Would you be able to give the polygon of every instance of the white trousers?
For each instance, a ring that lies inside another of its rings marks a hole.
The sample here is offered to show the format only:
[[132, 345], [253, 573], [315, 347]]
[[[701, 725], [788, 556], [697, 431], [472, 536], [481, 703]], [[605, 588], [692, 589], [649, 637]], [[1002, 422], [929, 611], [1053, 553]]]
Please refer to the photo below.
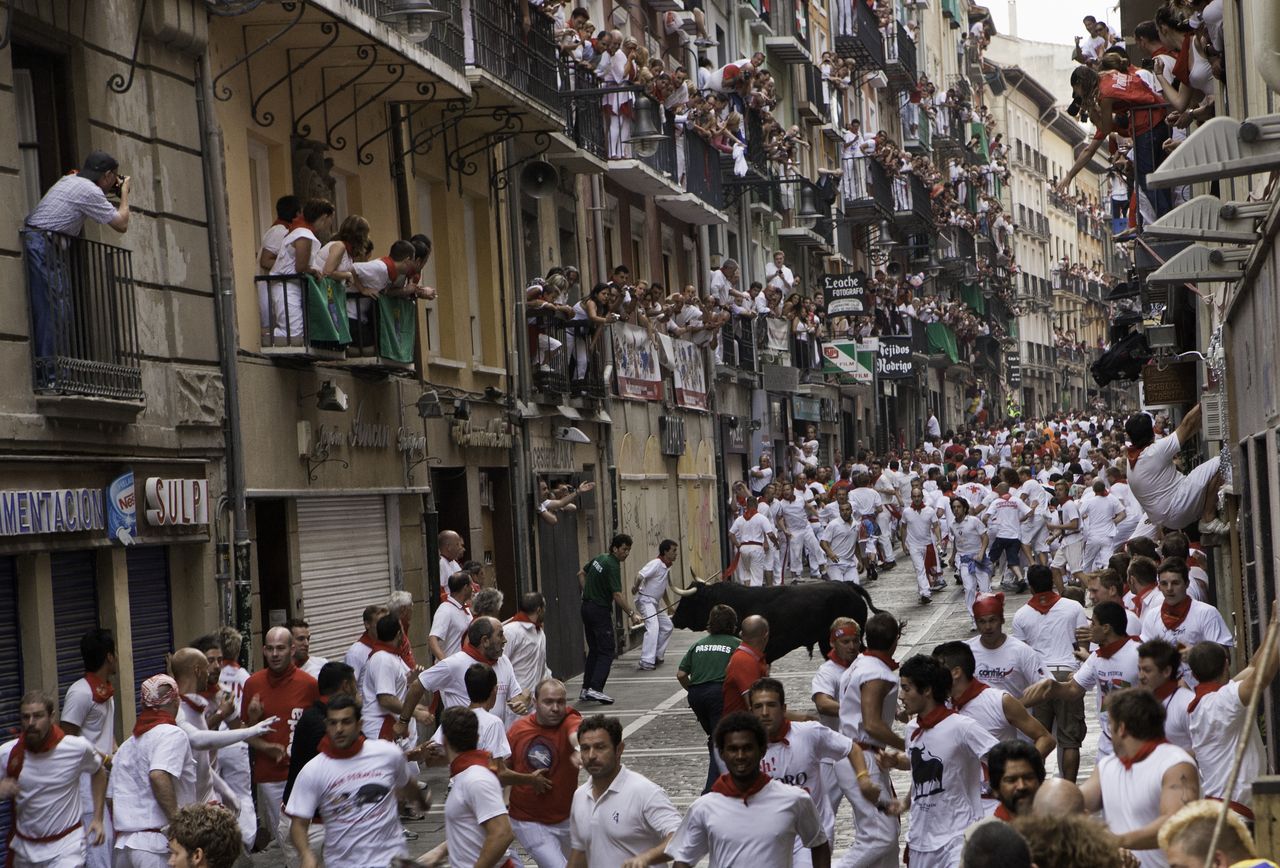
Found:
[[1114, 549], [1114, 541], [1110, 538], [1094, 541], [1088, 540], [1084, 542], [1082, 563], [1081, 568], [1083, 572], [1092, 572], [1106, 568], [1110, 557]]
[[218, 770], [221, 777], [235, 795], [240, 807], [238, 818], [242, 841], [246, 848], [252, 848], [257, 834], [258, 821], [253, 799], [248, 745], [242, 742], [218, 750]]
[[819, 545], [811, 525], [801, 530], [793, 532], [789, 542], [787, 571], [789, 575], [796, 576], [800, 575], [804, 562], [804, 557], [807, 556], [811, 576], [825, 570], [826, 558]]
[[91, 776], [82, 775], [80, 790], [81, 805], [83, 810], [82, 819], [83, 826], [86, 831], [86, 852], [84, 863], [88, 868], [111, 868], [114, 837], [110, 811], [104, 809], [103, 822], [105, 839], [103, 844], [96, 846], [87, 844], [87, 831], [93, 819]]
[[861, 580], [856, 562], [843, 563], [827, 563], [827, 576], [829, 580], [857, 584], [861, 584]]
[[287, 832], [284, 838], [281, 838], [279, 829], [282, 812], [282, 803], [283, 793], [286, 785], [284, 781], [278, 782], [262, 782], [257, 785], [259, 806], [265, 819], [265, 828], [275, 836], [282, 849], [289, 846]]
[[645, 595], [636, 595], [636, 608], [644, 619], [645, 632], [642, 647], [641, 664], [655, 665], [658, 659], [663, 659], [673, 629], [672, 620], [658, 602]]
[[168, 868], [168, 852], [161, 853], [125, 847], [114, 849], [114, 868]]
[[967, 613], [972, 624], [974, 620], [972, 612], [977, 593], [990, 593], [990, 572], [976, 561], [972, 555], [959, 555], [959, 571], [963, 586]]
[[739, 550], [737, 573], [737, 579], [740, 584], [751, 587], [759, 587], [763, 585], [765, 568], [769, 559], [767, 554], [760, 545], [753, 544], [745, 544]]
[[955, 868], [961, 864], [961, 859], [964, 843], [964, 837], [961, 833], [947, 845], [936, 850], [928, 851], [917, 851], [908, 844], [911, 868]]
[[270, 295], [269, 300], [273, 334], [276, 339], [287, 338], [301, 340], [304, 335], [304, 324], [303, 287], [298, 279], [269, 283]]
[[[895, 868], [899, 865], [898, 854], [900, 820], [883, 812], [876, 805], [859, 796], [850, 798], [854, 816], [855, 841], [834, 864], [839, 868]], [[888, 769], [880, 768], [875, 753], [868, 751], [865, 755], [868, 771], [886, 798], [892, 798], [894, 792]]]
[[[282, 813], [279, 821], [275, 830], [276, 837], [281, 843], [284, 858], [288, 868], [299, 868], [301, 861], [300, 854], [293, 845], [291, 839], [291, 834], [292, 819], [287, 815]], [[308, 840], [310, 848], [320, 859], [320, 866], [323, 866], [323, 851], [325, 828], [323, 824], [312, 822], [308, 828]]]
[[931, 587], [926, 565], [927, 545], [908, 545], [907, 550], [916, 573], [918, 589], [920, 595], [927, 598], [931, 597]]
[[534, 859], [538, 868], [563, 868], [567, 867], [570, 844], [569, 821], [551, 825], [511, 819], [510, 823], [515, 837]]
[[878, 541], [882, 548], [885, 559], [891, 561], [896, 560], [895, 553], [894, 519], [888, 509], [883, 509], [878, 515], [876, 521], [880, 532]]
[[[81, 868], [86, 865], [88, 819], [84, 828], [72, 832], [55, 842], [29, 844], [16, 836], [9, 842], [14, 868]], [[26, 850], [38, 850], [44, 858], [37, 859], [27, 858]], [[87, 818], [92, 819], [91, 813]]]

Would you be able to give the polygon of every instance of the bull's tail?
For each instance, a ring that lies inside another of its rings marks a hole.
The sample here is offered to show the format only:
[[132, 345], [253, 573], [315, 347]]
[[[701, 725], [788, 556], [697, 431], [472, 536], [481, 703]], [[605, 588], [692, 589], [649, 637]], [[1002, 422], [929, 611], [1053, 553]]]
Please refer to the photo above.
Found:
[[874, 614], [879, 613], [881, 610], [876, 607], [869, 592], [866, 588], [859, 584], [849, 582], [849, 586], [864, 599], [869, 613]]

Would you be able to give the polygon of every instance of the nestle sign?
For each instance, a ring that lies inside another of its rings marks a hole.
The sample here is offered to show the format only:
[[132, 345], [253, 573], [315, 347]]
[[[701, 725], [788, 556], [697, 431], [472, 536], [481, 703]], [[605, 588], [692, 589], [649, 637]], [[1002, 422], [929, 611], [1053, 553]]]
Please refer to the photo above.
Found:
[[865, 276], [861, 271], [848, 274], [824, 274], [822, 278], [825, 309], [827, 317], [859, 315], [866, 313], [866, 292], [864, 284]]

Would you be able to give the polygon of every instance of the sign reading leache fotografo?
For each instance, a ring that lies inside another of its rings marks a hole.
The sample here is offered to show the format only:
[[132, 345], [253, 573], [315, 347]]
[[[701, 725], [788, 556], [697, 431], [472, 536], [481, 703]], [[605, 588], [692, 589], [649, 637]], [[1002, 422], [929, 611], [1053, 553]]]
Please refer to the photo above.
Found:
[[827, 317], [861, 315], [866, 313], [865, 275], [861, 271], [848, 274], [824, 274], [822, 278], [825, 308]]

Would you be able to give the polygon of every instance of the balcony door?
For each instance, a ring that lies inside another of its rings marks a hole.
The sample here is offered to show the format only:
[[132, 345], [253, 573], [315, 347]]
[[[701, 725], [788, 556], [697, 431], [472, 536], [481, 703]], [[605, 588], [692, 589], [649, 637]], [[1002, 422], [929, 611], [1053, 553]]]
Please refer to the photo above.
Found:
[[71, 132], [67, 61], [62, 55], [14, 42], [12, 51], [13, 81], [21, 172], [24, 184], [25, 204], [24, 214], [33, 209], [44, 193], [65, 173], [79, 167], [83, 155], [77, 154]]

